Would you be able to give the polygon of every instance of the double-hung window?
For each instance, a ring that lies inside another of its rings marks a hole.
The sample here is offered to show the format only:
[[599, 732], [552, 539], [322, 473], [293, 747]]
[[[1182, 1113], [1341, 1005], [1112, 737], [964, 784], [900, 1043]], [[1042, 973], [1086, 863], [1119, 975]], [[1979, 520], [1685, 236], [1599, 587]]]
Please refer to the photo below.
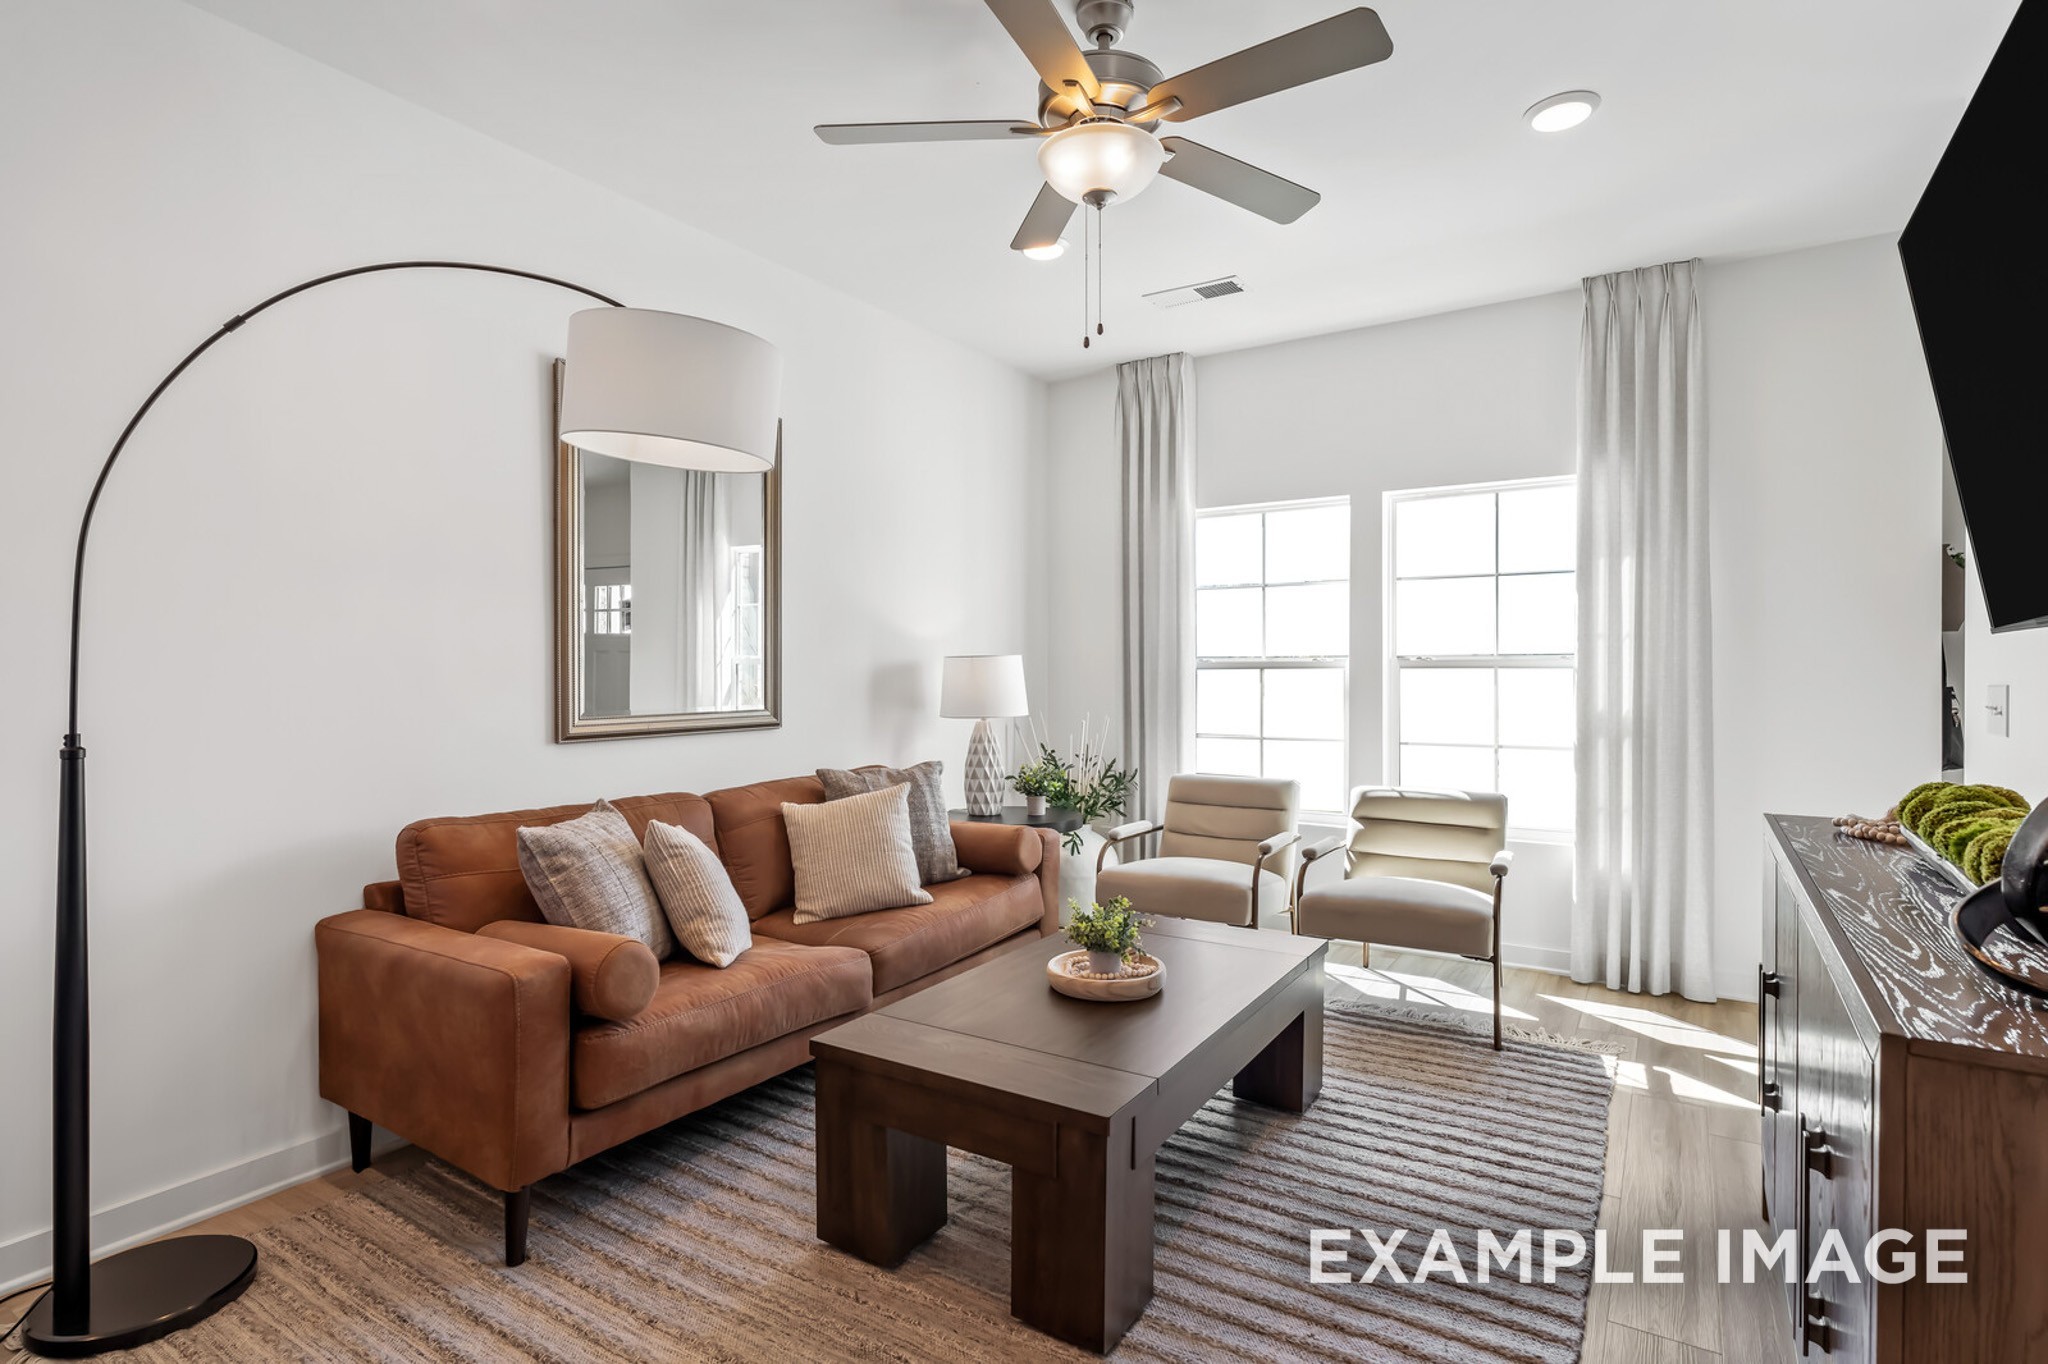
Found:
[[1507, 795], [1512, 828], [1542, 834], [1569, 834], [1574, 824], [1574, 679], [1576, 636], [1574, 480], [1562, 478], [1389, 493], [1386, 498], [1388, 687], [1388, 769], [1396, 785], [1498, 791]]
[[1346, 805], [1350, 539], [1348, 499], [1204, 510], [1196, 522], [1196, 767], [1202, 772], [1296, 779], [1305, 811], [1341, 811]]

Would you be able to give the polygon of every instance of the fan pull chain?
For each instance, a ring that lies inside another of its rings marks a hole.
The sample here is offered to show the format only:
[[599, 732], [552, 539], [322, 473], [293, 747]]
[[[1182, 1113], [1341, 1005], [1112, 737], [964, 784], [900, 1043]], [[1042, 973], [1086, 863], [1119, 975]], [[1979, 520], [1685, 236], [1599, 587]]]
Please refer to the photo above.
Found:
[[1095, 259], [1096, 277], [1095, 297], [1096, 301], [1096, 322], [1095, 331], [1098, 336], [1105, 333], [1102, 318], [1104, 306], [1103, 279], [1103, 258], [1105, 254], [1102, 223], [1103, 219], [1102, 211], [1098, 206], [1096, 213], [1097, 246]]

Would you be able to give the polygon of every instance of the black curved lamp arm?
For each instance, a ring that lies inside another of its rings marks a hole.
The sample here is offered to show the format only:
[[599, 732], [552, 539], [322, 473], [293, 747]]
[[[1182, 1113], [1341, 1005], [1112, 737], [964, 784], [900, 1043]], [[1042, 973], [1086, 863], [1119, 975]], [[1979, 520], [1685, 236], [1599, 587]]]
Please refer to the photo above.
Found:
[[558, 278], [509, 267], [460, 261], [416, 260], [371, 264], [325, 274], [279, 291], [224, 322], [165, 375], [127, 422], [98, 472], [79, 527], [71, 608], [68, 719], [61, 760], [53, 1037], [53, 1288], [23, 1319], [25, 1333], [34, 1351], [77, 1356], [137, 1344], [191, 1324], [238, 1295], [255, 1271], [255, 1247], [239, 1237], [199, 1237], [120, 1252], [124, 1265], [107, 1273], [108, 1292], [95, 1310], [90, 1252], [88, 991], [84, 750], [78, 728], [83, 585], [88, 539], [95, 511], [113, 469], [134, 431], [166, 390], [215, 344], [270, 308], [294, 296], [336, 281], [381, 272], [420, 269], [473, 271], [528, 279], [566, 289], [613, 307], [624, 306], [610, 296]]
[[561, 287], [614, 307], [624, 306], [619, 301], [594, 290], [554, 277], [509, 267], [458, 261], [423, 260], [388, 262], [356, 267], [312, 278], [278, 292], [227, 320], [189, 353], [156, 385], [126, 424], [106, 458], [92, 488], [79, 529], [72, 596], [67, 737], [74, 745], [78, 734], [80, 650], [83, 581], [88, 536], [96, 508], [111, 471], [133, 432], [165, 391], [212, 346], [276, 304], [326, 284], [361, 275], [411, 269], [463, 270], [519, 277]]

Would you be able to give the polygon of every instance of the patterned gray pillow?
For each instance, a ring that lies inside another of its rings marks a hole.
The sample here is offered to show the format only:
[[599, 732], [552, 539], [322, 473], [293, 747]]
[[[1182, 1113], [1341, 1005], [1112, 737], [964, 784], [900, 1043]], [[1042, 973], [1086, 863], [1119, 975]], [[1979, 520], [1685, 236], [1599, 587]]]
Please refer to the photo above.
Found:
[[901, 785], [908, 785], [911, 832], [921, 883], [927, 885], [959, 879], [971, 873], [959, 865], [943, 790], [943, 763], [935, 759], [902, 769], [871, 765], [849, 770], [819, 769], [816, 774], [829, 801]]
[[585, 815], [556, 825], [520, 828], [516, 833], [519, 864], [524, 878], [548, 923], [632, 937], [647, 945], [658, 959], [670, 956], [675, 942], [646, 871], [641, 848], [626, 818], [602, 799]]

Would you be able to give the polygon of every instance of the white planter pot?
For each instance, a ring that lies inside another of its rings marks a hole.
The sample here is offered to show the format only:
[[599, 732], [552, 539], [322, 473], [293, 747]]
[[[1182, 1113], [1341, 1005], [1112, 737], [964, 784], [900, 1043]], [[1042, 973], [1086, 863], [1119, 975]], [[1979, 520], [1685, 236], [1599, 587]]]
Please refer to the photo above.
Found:
[[1121, 955], [1114, 952], [1087, 950], [1089, 970], [1099, 976], [1108, 976], [1121, 974], [1123, 967]]
[[1025, 801], [1027, 816], [1035, 818], [1042, 817], [1047, 813], [1048, 805], [1047, 797], [1040, 795], [1028, 795]]

